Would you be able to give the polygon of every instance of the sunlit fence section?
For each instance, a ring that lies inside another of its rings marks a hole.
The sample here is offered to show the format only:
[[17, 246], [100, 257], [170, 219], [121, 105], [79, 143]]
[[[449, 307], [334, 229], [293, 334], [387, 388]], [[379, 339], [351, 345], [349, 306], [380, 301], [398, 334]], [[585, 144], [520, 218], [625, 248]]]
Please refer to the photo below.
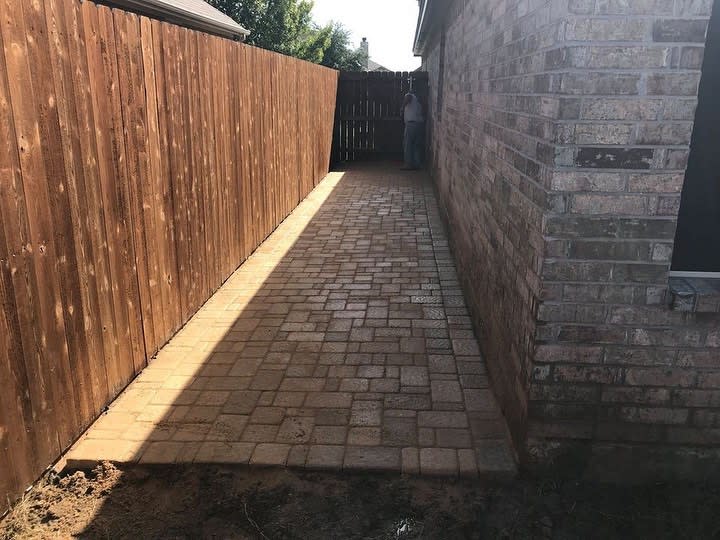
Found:
[[200, 306], [298, 204], [328, 172], [338, 75], [335, 71], [217, 37], [79, 0], [3, 0], [0, 4], [0, 444], [0, 513], [74, 440]]

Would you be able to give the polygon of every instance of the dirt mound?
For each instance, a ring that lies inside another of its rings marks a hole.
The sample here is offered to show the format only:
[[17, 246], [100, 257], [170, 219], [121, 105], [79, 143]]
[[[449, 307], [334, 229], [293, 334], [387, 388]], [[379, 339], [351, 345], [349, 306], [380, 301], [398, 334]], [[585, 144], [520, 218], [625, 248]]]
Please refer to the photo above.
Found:
[[268, 469], [200, 465], [169, 467], [114, 466], [106, 462], [92, 471], [47, 476], [0, 525], [0, 539], [122, 538], [133, 539], [257, 539], [262, 540], [339, 539], [401, 540], [426, 539], [585, 539], [602, 538], [703, 539], [720, 538], [720, 488], [704, 486], [670, 485], [623, 487], [562, 481], [521, 479], [508, 486], [488, 486], [478, 482], [436, 479], [401, 478], [396, 475], [330, 474]]

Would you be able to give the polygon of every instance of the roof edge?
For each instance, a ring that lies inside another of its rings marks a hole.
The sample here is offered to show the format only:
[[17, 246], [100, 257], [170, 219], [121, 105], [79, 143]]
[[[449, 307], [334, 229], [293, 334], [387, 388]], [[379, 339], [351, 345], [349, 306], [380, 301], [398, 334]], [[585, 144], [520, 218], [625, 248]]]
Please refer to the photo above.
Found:
[[425, 51], [426, 41], [433, 28], [433, 23], [435, 19], [434, 15], [438, 4], [433, 0], [418, 0], [420, 5], [418, 20], [413, 48], [413, 52], [415, 56], [422, 56]]
[[183, 8], [165, 0], [99, 0], [99, 2], [115, 7], [131, 11], [154, 18], [159, 18], [167, 22], [218, 35], [228, 38], [244, 40], [250, 32], [239, 24], [216, 20]]

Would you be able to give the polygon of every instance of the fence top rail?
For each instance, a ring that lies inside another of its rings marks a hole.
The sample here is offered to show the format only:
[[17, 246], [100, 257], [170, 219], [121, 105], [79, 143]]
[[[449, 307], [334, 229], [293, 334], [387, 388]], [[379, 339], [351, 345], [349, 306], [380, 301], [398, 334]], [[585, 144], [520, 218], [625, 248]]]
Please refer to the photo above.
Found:
[[379, 72], [357, 71], [340, 71], [340, 80], [348, 81], [353, 80], [378, 79], [382, 79], [407, 78], [411, 77], [417, 80], [425, 80], [429, 79], [428, 72], [423, 71], [405, 72]]

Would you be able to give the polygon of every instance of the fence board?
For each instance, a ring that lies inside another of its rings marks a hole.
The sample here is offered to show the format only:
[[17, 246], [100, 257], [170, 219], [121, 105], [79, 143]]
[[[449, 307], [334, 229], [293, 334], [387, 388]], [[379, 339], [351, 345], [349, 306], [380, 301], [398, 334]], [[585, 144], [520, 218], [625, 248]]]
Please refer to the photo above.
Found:
[[21, 311], [21, 331], [26, 342], [25, 350], [34, 356], [33, 361], [39, 364], [39, 380], [32, 379], [28, 383], [36, 387], [38, 406], [46, 416], [45, 422], [54, 422], [56, 418], [54, 407], [62, 403], [68, 406], [63, 417], [48, 430], [47, 452], [57, 451], [59, 438], [72, 432], [77, 412], [74, 399], [67, 402], [61, 401], [72, 388], [66, 378], [67, 358], [67, 345], [64, 340], [64, 323], [62, 311], [55, 309], [60, 302], [59, 284], [53, 236], [46, 172], [40, 136], [38, 103], [35, 99], [33, 79], [31, 72], [24, 10], [19, 6], [5, 5], [5, 9], [14, 13], [14, 17], [2, 16], [2, 29], [11, 108], [17, 143], [16, 152], [19, 156], [20, 177], [13, 194], [17, 208], [9, 212], [23, 214], [23, 225], [5, 232], [9, 241], [22, 234], [22, 242], [11, 250], [11, 257], [21, 253], [30, 270], [16, 286], [17, 302]]
[[106, 378], [103, 355], [103, 341], [99, 319], [99, 306], [96, 273], [94, 267], [91, 223], [87, 215], [88, 202], [80, 134], [81, 121], [76, 98], [73, 67], [69, 53], [72, 49], [69, 41], [75, 38], [75, 28], [68, 26], [64, 7], [56, 3], [48, 3], [45, 10], [54, 83], [59, 133], [62, 142], [65, 177], [58, 175], [56, 189], [57, 208], [61, 214], [55, 220], [65, 225], [58, 229], [62, 243], [65, 238], [72, 238], [74, 242], [69, 242], [62, 276], [65, 320], [70, 359], [79, 365], [73, 366], [73, 372], [78, 374], [79, 386], [77, 393], [80, 400], [82, 425], [87, 425], [94, 418], [94, 413], [107, 399]]
[[216, 37], [79, 0], [0, 0], [0, 382], [0, 501], [16, 498], [85, 428], [224, 281], [328, 172], [338, 72]]

